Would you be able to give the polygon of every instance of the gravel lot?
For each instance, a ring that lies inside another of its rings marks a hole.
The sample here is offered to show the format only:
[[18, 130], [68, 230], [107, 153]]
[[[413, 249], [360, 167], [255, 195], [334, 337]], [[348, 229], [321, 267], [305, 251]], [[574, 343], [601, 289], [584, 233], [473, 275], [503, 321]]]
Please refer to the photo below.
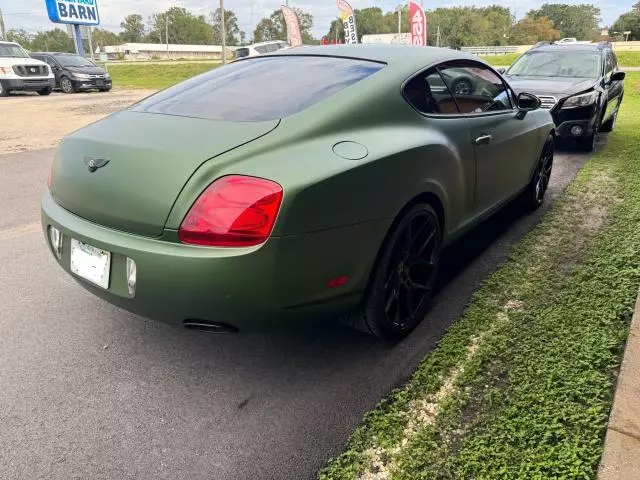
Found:
[[145, 90], [114, 90], [107, 93], [97, 93], [93, 92], [68, 95], [60, 93], [55, 93], [45, 98], [34, 93], [14, 94], [0, 99], [0, 112], [3, 119], [0, 138], [0, 153], [11, 153], [55, 147], [63, 136], [87, 124], [127, 106], [154, 92]]

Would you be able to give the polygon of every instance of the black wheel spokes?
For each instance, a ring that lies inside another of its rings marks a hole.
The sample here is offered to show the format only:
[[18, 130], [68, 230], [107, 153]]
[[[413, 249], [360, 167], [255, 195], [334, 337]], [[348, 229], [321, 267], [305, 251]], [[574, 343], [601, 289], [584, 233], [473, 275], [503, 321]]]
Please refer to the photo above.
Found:
[[398, 328], [402, 329], [413, 323], [418, 312], [431, 292], [435, 267], [435, 260], [438, 246], [437, 237], [437, 226], [429, 214], [418, 214], [410, 220], [399, 238], [398, 247], [394, 251], [389, 267], [389, 272], [385, 286], [385, 312], [389, 320]]
[[538, 181], [536, 188], [536, 198], [541, 203], [548, 187], [550, 179], [553, 163], [554, 150], [553, 143], [548, 143], [545, 147], [539, 166]]

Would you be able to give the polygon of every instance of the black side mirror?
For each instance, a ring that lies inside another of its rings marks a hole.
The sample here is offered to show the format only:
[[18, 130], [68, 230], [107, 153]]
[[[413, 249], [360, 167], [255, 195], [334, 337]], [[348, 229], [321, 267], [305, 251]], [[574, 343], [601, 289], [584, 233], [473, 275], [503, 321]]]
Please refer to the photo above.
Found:
[[507, 68], [501, 67], [502, 68], [498, 68], [497, 71], [498, 73], [503, 74], [506, 72]]
[[517, 107], [519, 111], [524, 112], [533, 111], [539, 109], [541, 106], [541, 100], [535, 95], [523, 92], [518, 95], [517, 100]]
[[623, 71], [615, 71], [611, 76], [611, 82], [623, 81], [625, 79], [626, 75], [627, 74]]

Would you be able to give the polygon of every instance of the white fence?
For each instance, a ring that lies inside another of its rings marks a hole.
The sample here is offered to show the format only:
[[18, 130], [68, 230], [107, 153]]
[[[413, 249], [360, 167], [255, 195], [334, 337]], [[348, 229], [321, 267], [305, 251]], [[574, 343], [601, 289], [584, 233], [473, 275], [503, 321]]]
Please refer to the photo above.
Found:
[[518, 53], [519, 51], [519, 46], [481, 46], [479, 47], [461, 47], [462, 51], [470, 53], [477, 55], [487, 56], [492, 55], [502, 55]]

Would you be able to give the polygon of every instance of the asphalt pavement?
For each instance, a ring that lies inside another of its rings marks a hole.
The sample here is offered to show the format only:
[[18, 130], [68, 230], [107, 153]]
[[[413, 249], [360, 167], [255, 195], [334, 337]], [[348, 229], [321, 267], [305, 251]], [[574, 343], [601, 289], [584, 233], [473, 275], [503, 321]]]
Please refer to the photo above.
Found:
[[512, 205], [459, 241], [445, 255], [438, 291], [427, 320], [405, 341], [392, 347], [330, 321], [269, 334], [215, 336], [171, 327], [126, 313], [90, 295], [61, 270], [51, 256], [39, 227], [39, 198], [44, 189], [53, 152], [48, 150], [0, 155], [0, 479], [22, 480], [115, 479], [192, 480], [311, 479], [330, 457], [340, 453], [348, 437], [366, 411], [372, 408], [387, 392], [406, 381], [417, 364], [431, 350], [448, 326], [460, 315], [475, 289], [506, 258], [509, 246], [531, 229], [587, 160], [587, 155], [568, 153], [557, 155], [548, 198], [540, 211], [522, 218]]

